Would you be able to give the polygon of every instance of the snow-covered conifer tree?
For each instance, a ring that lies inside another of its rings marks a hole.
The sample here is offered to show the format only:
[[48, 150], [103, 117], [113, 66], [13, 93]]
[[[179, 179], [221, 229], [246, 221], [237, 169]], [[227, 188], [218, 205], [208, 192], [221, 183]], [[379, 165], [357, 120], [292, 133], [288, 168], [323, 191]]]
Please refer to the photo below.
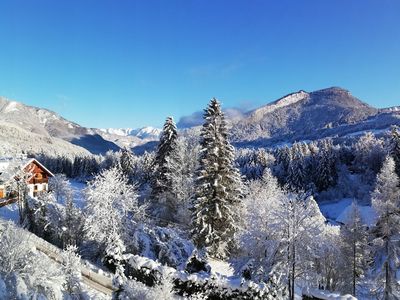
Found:
[[327, 189], [327, 188], [336, 184], [337, 179], [336, 160], [332, 140], [328, 139], [320, 140], [319, 146], [319, 150], [317, 158], [317, 162], [316, 173], [314, 174], [315, 178], [315, 183], [318, 191], [322, 191]]
[[128, 179], [129, 183], [132, 183], [132, 177], [135, 160], [135, 159], [132, 152], [126, 148], [125, 148], [121, 150], [120, 161], [119, 159], [120, 168], [123, 173]]
[[275, 153], [276, 158], [278, 167], [277, 171], [278, 177], [279, 182], [282, 186], [286, 184], [286, 180], [287, 180], [289, 166], [290, 160], [290, 149], [286, 144], [284, 147], [280, 148], [277, 149]]
[[234, 243], [234, 235], [237, 231], [239, 218], [239, 210], [242, 193], [242, 184], [239, 172], [233, 165], [234, 157], [234, 148], [229, 144], [225, 119], [219, 101], [214, 98], [210, 102], [204, 114], [205, 123], [203, 125], [201, 132], [201, 145], [198, 175], [195, 185], [196, 190], [193, 201], [192, 214], [192, 236], [195, 243], [198, 247], [204, 247], [209, 255], [222, 258], [228, 256], [233, 247]]
[[305, 160], [300, 143], [295, 143], [290, 149], [289, 159], [290, 158], [288, 167], [287, 182], [288, 186], [290, 190], [296, 192], [303, 191], [307, 189], [306, 184], [306, 175]]
[[165, 122], [158, 146], [155, 159], [155, 172], [152, 184], [152, 192], [151, 197], [154, 204], [152, 208], [155, 215], [163, 220], [172, 220], [176, 214], [177, 209], [179, 205], [175, 181], [180, 176], [182, 164], [178, 146], [178, 138], [177, 129], [172, 117], [168, 117]]
[[374, 240], [374, 270], [376, 278], [377, 293], [383, 296], [385, 300], [400, 298], [400, 287], [396, 273], [399, 271], [400, 263], [400, 200], [399, 179], [396, 174], [395, 169], [395, 162], [393, 158], [388, 156], [384, 162], [381, 172], [378, 174], [375, 189], [372, 195], [372, 205], [376, 211], [378, 216], [376, 225], [373, 231], [376, 238]]
[[118, 272], [122, 267], [123, 255], [126, 250], [125, 244], [120, 235], [116, 227], [115, 230], [110, 232], [110, 233], [107, 238], [105, 252], [105, 257], [106, 263], [110, 265], [110, 266], [114, 266]]
[[65, 278], [64, 288], [66, 292], [70, 295], [72, 299], [77, 299], [75, 300], [81, 299], [80, 295], [81, 291], [81, 270], [80, 257], [77, 253], [77, 249], [78, 250], [76, 246], [68, 245], [62, 253], [61, 255], [62, 259], [62, 267]]

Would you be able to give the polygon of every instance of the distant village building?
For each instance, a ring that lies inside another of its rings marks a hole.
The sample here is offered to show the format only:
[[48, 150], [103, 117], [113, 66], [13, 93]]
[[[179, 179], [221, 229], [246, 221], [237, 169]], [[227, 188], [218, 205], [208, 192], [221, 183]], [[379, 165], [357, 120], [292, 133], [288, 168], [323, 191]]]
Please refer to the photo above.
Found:
[[37, 160], [33, 158], [25, 159], [0, 158], [0, 199], [5, 198], [10, 198], [16, 195], [18, 192], [15, 187], [18, 186], [19, 180], [24, 180], [28, 188], [28, 195], [35, 198], [41, 192], [48, 191], [48, 179], [54, 175], [44, 166]]

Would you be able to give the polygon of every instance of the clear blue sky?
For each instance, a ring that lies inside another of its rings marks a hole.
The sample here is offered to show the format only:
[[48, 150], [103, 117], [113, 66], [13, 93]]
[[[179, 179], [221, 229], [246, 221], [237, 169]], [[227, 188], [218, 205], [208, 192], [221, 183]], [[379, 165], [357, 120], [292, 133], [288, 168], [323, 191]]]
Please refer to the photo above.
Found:
[[160, 126], [169, 114], [177, 119], [205, 107], [212, 96], [219, 98], [225, 107], [254, 107], [271, 101], [293, 91], [303, 89], [309, 91], [332, 86], [340, 86], [348, 89], [357, 97], [375, 106], [381, 107], [400, 105], [400, 0], [337, 0], [333, 1], [313, 0], [272, 1], [196, 0], [125, 1], [77, 0], [1, 0], [0, 5], [0, 95], [32, 105], [49, 108], [82, 125], [93, 127], [134, 127], [148, 125]]

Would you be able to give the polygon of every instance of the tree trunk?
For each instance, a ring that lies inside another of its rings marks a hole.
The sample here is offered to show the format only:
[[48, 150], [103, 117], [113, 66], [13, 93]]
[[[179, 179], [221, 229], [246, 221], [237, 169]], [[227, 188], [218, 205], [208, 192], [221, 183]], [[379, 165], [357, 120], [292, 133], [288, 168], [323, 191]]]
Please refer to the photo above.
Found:
[[292, 272], [291, 276], [292, 276], [291, 282], [292, 280], [291, 291], [291, 300], [294, 300], [295, 296], [294, 294], [295, 288], [295, 264], [296, 254], [295, 245], [293, 245], [293, 250], [292, 267]]
[[353, 241], [353, 295], [355, 298], [356, 294], [356, 243], [357, 242]]
[[385, 284], [384, 299], [386, 300], [390, 300], [389, 297], [389, 274], [388, 261], [386, 261], [385, 264]]

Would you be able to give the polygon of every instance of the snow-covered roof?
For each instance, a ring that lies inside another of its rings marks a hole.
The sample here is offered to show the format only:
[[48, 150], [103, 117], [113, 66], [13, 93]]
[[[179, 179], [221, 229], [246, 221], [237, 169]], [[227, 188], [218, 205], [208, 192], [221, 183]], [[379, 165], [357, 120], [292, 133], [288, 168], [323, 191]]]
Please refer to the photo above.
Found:
[[50, 171], [38, 161], [36, 159], [32, 158], [0, 158], [0, 182], [7, 182], [9, 181], [28, 166], [29, 164], [33, 162], [37, 164], [51, 176], [54, 176], [52, 172]]

